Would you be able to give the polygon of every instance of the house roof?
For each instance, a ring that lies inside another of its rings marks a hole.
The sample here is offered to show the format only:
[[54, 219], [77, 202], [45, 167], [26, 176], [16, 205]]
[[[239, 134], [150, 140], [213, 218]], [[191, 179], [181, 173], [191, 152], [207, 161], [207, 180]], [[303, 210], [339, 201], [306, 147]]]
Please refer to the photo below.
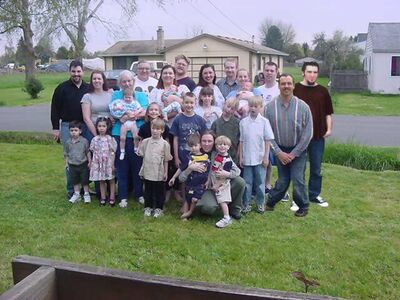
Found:
[[[121, 56], [144, 55], [157, 55], [161, 54], [157, 47], [157, 40], [138, 40], [134, 41], [120, 41], [116, 43], [112, 46], [105, 50], [102, 54], [103, 57], [116, 56]], [[165, 39], [165, 46], [166, 48], [181, 42], [185, 39]]]
[[356, 41], [354, 42], [358, 43], [363, 42], [367, 40], [367, 33], [358, 33], [357, 38], [356, 36]]
[[371, 41], [372, 45], [372, 51], [376, 53], [381, 53], [400, 52], [400, 23], [370, 23], [368, 30], [368, 37]]
[[187, 44], [197, 40], [205, 37], [210, 38], [224, 42], [244, 49], [254, 53], [267, 54], [283, 56], [289, 56], [286, 53], [261, 45], [254, 43], [251, 41], [244, 40], [228, 37], [204, 33], [190, 39], [187, 39], [170, 47], [166, 47], [165, 51], [178, 47], [183, 46]]
[[171, 49], [182, 46], [204, 37], [208, 37], [214, 39], [242, 48], [255, 53], [276, 55], [283, 56], [289, 56], [286, 53], [245, 40], [221, 36], [217, 36], [205, 33], [190, 39], [165, 39], [165, 47], [161, 52], [157, 48], [157, 40], [147, 40], [125, 41], [120, 41], [104, 51], [101, 56], [103, 57], [120, 56], [145, 55], [159, 55]]

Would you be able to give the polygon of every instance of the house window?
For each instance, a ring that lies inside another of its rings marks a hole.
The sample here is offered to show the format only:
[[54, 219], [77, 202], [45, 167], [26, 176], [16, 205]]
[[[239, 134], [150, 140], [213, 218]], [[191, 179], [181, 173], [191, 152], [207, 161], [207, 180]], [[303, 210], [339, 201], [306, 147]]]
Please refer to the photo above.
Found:
[[391, 76], [400, 76], [400, 56], [392, 56], [391, 69]]

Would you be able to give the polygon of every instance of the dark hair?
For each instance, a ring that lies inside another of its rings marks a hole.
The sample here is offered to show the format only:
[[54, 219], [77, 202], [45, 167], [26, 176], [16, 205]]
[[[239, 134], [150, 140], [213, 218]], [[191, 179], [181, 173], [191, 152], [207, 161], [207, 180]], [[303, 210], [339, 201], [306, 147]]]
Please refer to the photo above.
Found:
[[88, 89], [88, 93], [92, 93], [94, 92], [94, 88], [92, 80], [94, 74], [99, 74], [101, 75], [103, 80], [103, 84], [102, 87], [103, 91], [108, 91], [108, 87], [106, 78], [103, 72], [98, 70], [94, 70], [91, 74], [90, 79], [90, 81]]
[[304, 62], [301, 69], [303, 73], [304, 72], [305, 72], [307, 66], [312, 66], [317, 67], [319, 73], [319, 65], [318, 63], [314, 61], [309, 61], [311, 62]]
[[278, 66], [275, 62], [269, 61], [264, 64], [264, 68], [263, 68], [264, 70], [267, 65], [270, 66], [274, 66], [277, 72], [278, 72]]
[[215, 104], [214, 89], [208, 86], [204, 86], [206, 87], [202, 87], [199, 94], [199, 98], [198, 101], [200, 106], [203, 106], [203, 102], [201, 98], [201, 96], [205, 96], [212, 95], [213, 97], [212, 102], [211, 100], [211, 105], [213, 105]]
[[74, 60], [72, 61], [71, 62], [69, 66], [69, 70], [70, 70], [74, 67], [81, 67], [83, 71], [83, 65], [81, 61], [79, 60]]
[[[159, 77], [158, 82], [156, 88], [160, 89], [164, 89], [164, 83], [162, 78], [162, 74], [164, 70], [170, 68], [172, 69], [175, 76], [176, 76], [176, 68], [171, 65], [166, 65], [164, 66], [163, 66], [160, 72], [160, 79]], [[173, 83], [175, 85], [177, 85], [176, 80], [176, 78], [174, 78]]]
[[290, 77], [292, 80], [294, 86], [295, 82], [294, 78], [291, 74], [285, 73], [284, 73], [280, 75], [278, 79], [278, 83], [280, 84], [280, 81], [281, 77]]
[[191, 147], [195, 145], [200, 144], [201, 139], [199, 134], [192, 134], [188, 136], [187, 143], [189, 147]]
[[195, 94], [191, 92], [187, 92], [183, 97], [183, 102], [184, 102], [186, 98], [194, 98], [196, 102], [196, 98], [197, 98]]
[[69, 129], [73, 128], [77, 128], [82, 129], [82, 123], [80, 121], [72, 120], [74, 121], [70, 121], [69, 124]]
[[96, 121], [95, 126], [97, 134], [99, 134], [99, 133], [97, 128], [99, 123], [102, 122], [106, 122], [107, 127], [107, 131], [106, 134], [110, 135], [111, 131], [112, 123], [111, 124], [111, 119], [107, 117], [101, 116], [96, 119]]
[[203, 79], [202, 74], [205, 68], [211, 68], [213, 70], [214, 74], [214, 78], [212, 83], [215, 84], [216, 82], [216, 74], [214, 65], [210, 64], [205, 64], [201, 66], [199, 73], [199, 81], [197, 85], [200, 86], [204, 87], [208, 85], [208, 83]]

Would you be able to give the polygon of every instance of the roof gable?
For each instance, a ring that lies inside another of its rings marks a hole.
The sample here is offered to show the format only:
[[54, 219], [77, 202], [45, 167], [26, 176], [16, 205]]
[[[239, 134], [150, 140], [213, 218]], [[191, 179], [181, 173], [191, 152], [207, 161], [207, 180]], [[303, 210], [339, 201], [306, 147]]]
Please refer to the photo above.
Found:
[[[105, 50], [102, 54], [102, 56], [106, 56], [125, 55], [123, 54], [130, 55], [156, 54], [164, 52], [157, 49], [157, 40], [138, 40], [134, 41], [119, 41], [109, 48]], [[170, 47], [178, 43], [184, 41], [184, 39], [165, 39], [165, 48]]]
[[372, 51], [376, 53], [400, 52], [400, 23], [370, 23], [368, 30], [368, 38], [370, 40], [372, 47]]

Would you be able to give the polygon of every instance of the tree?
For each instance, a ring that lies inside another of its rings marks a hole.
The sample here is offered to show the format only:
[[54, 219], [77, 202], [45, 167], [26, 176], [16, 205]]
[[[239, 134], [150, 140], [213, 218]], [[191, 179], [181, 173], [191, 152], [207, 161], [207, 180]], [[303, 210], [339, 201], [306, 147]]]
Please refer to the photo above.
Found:
[[294, 63], [296, 59], [298, 59], [304, 57], [304, 53], [302, 48], [300, 44], [296, 43], [292, 43], [294, 44], [289, 45], [285, 51], [289, 54], [289, 55], [286, 60], [290, 63]]
[[18, 42], [17, 47], [17, 49], [15, 55], [16, 62], [20, 65], [26, 65], [27, 50], [25, 46], [23, 38], [21, 37]]
[[307, 42], [306, 42], [302, 44], [302, 49], [305, 57], [309, 57], [310, 55], [310, 48]]
[[69, 57], [69, 52], [67, 48], [63, 46], [60, 46], [57, 51], [56, 54], [56, 58], [59, 59], [68, 59]]
[[278, 50], [282, 50], [283, 48], [283, 42], [282, 35], [279, 28], [278, 27], [273, 25], [269, 28], [266, 37], [265, 35], [265, 40], [263, 41], [263, 45]]
[[[100, 7], [104, 4], [104, 0], [66, 0], [62, 1], [56, 0], [46, 0], [51, 13], [50, 22], [46, 23], [48, 32], [53, 34], [58, 33], [61, 31], [65, 32], [72, 44], [73, 45], [75, 58], [82, 58], [86, 44], [87, 38], [87, 25], [91, 22], [96, 22], [105, 27], [107, 31], [112, 33], [121, 29], [121, 27], [111, 22], [99, 14]], [[115, 0], [124, 15], [123, 19], [131, 20], [137, 11], [137, 5], [135, 0]], [[160, 5], [164, 5], [164, 0], [152, 0]]]
[[47, 63], [48, 63], [50, 58], [54, 56], [54, 53], [51, 39], [47, 36], [45, 36], [40, 39], [38, 43], [34, 48], [36, 56], [40, 59], [42, 64]]
[[294, 29], [292, 25], [290, 24], [285, 23], [281, 21], [270, 19], [272, 18], [266, 18], [260, 26], [259, 28], [261, 40], [262, 42], [265, 41], [268, 31], [271, 26], [275, 26], [278, 27], [281, 33], [282, 37], [283, 45], [282, 50], [286, 51], [287, 47], [289, 47], [289, 45], [293, 44], [295, 39], [296, 34]]
[[11, 45], [6, 45], [4, 48], [4, 53], [0, 58], [0, 65], [5, 65], [9, 63], [15, 62], [15, 50], [13, 46]]
[[25, 74], [26, 80], [34, 76], [35, 64], [35, 55], [33, 47], [33, 38], [34, 34], [32, 29], [33, 27], [34, 17], [43, 15], [44, 7], [42, 1], [36, 0], [2, 0], [0, 3], [0, 34], [6, 34], [4, 33], [12, 34], [22, 30], [23, 43], [26, 51], [26, 65]]

